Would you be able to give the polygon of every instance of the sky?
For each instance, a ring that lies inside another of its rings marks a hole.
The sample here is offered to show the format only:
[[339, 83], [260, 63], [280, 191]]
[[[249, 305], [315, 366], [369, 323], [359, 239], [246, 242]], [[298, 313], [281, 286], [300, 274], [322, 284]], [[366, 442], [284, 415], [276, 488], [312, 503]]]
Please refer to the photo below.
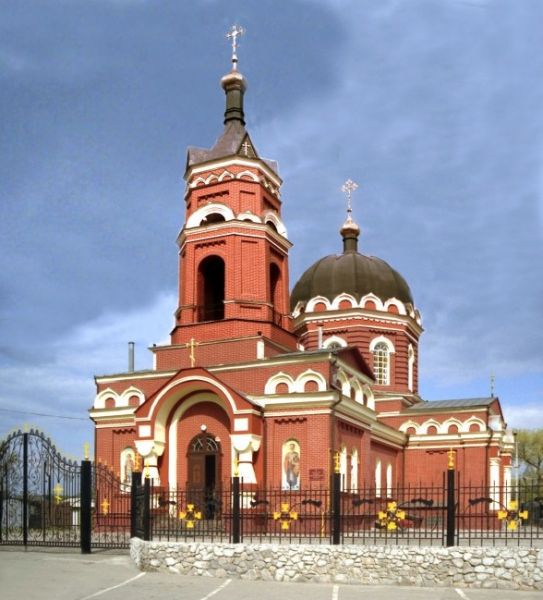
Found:
[[345, 218], [345, 199], [339, 188], [348, 177], [360, 184], [353, 198], [354, 217], [362, 228], [359, 251], [385, 259], [408, 280], [425, 329], [420, 347], [420, 393], [427, 400], [489, 396], [491, 372], [510, 427], [543, 427], [543, 45], [541, 0], [199, 0], [4, 0], [0, 8], [0, 435], [25, 424], [45, 430], [69, 456], [82, 457], [83, 442], [94, 440], [88, 413], [96, 391], [93, 376], [127, 370], [127, 341], [136, 341], [136, 369], [151, 368], [148, 345], [167, 341], [176, 305], [177, 235], [184, 222], [183, 177], [187, 145], [210, 147], [222, 130], [224, 95], [218, 81], [229, 69], [230, 48], [224, 35], [234, 22], [247, 29], [239, 48], [239, 67], [249, 83], [245, 99], [247, 127], [260, 155], [278, 160], [282, 179], [283, 218], [294, 246], [290, 253], [291, 286], [318, 257], [342, 251], [338, 230]]

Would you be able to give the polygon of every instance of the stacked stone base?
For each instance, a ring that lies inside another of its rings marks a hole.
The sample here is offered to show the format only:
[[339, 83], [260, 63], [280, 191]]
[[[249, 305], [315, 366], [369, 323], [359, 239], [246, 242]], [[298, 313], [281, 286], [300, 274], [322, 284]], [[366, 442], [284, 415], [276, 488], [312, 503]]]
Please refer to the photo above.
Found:
[[543, 590], [543, 549], [462, 547], [446, 548], [395, 546], [376, 546], [284, 545], [263, 544], [259, 545], [202, 543], [146, 542], [134, 537], [131, 541], [131, 557], [142, 571], [166, 571], [177, 574], [206, 576], [222, 578], [227, 577], [256, 580], [359, 584], [372, 585], [406, 585], [436, 587], [466, 587], [526, 590]]

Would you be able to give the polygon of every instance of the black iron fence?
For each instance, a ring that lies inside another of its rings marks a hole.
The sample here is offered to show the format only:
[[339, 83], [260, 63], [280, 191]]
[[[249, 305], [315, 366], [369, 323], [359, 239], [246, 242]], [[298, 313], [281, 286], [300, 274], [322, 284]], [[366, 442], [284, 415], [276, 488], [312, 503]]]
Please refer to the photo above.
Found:
[[15, 431], [0, 443], [0, 545], [80, 547], [83, 552], [89, 552], [94, 548], [125, 548], [129, 546], [130, 531], [131, 485], [122, 482], [108, 467], [85, 460], [78, 462], [64, 458], [46, 435], [37, 430], [32, 429], [27, 432]]
[[225, 489], [173, 489], [157, 486], [139, 472], [132, 473], [132, 482], [123, 481], [106, 466], [85, 460], [79, 463], [65, 459], [39, 430], [12, 434], [0, 444], [0, 544], [80, 547], [83, 553], [98, 548], [128, 548], [130, 537], [152, 540], [265, 543], [355, 544], [441, 546], [466, 545], [515, 545], [543, 547], [543, 487], [542, 483], [521, 481], [508, 486], [478, 486], [462, 484], [454, 470], [449, 470], [440, 485], [397, 487], [386, 489], [366, 488], [342, 490], [340, 475], [335, 473], [328, 487], [294, 490], [272, 489], [246, 484], [236, 476]]
[[455, 472], [449, 471], [442, 485], [397, 487], [385, 491], [372, 488], [341, 490], [339, 476], [334, 477], [331, 488], [291, 490], [265, 489], [245, 484], [235, 477], [227, 490], [192, 490], [155, 487], [147, 480], [146, 494], [136, 478], [133, 512], [141, 517], [140, 537], [151, 540], [265, 543], [310, 543], [441, 546], [466, 545], [508, 545], [543, 546], [543, 489], [535, 483], [525, 482], [512, 486], [455, 486]]

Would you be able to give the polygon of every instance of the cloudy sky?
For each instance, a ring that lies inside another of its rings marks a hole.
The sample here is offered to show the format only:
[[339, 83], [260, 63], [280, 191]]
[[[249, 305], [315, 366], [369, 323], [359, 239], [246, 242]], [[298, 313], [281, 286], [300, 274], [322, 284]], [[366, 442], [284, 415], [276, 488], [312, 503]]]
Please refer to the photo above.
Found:
[[49, 432], [63, 450], [80, 457], [82, 443], [93, 438], [87, 411], [94, 397], [93, 375], [126, 370], [128, 340], [137, 342], [136, 368], [151, 367], [147, 346], [167, 339], [176, 305], [177, 234], [183, 223], [183, 170], [187, 145], [211, 146], [221, 130], [224, 99], [218, 80], [229, 69], [229, 47], [223, 35], [235, 21], [247, 29], [239, 51], [241, 69], [250, 84], [245, 98], [248, 128], [261, 155], [278, 160], [283, 180], [283, 216], [295, 245], [291, 252], [291, 285], [315, 259], [340, 250], [339, 228], [344, 219], [344, 199], [338, 189], [348, 176], [361, 184], [354, 198], [355, 217], [362, 228], [361, 251], [382, 257], [403, 274], [410, 284], [426, 330], [421, 347], [421, 394], [427, 399], [488, 396], [491, 371], [510, 426], [543, 426], [543, 124], [543, 2], [539, 0], [232, 0], [5, 0], [0, 14], [0, 435], [26, 422]]

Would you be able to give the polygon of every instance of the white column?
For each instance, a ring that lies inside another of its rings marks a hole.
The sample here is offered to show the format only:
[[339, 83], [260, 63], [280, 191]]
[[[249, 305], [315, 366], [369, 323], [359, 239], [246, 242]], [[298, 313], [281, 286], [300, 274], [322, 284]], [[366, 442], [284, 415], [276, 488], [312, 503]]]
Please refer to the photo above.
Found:
[[503, 503], [507, 508], [512, 497], [512, 466], [504, 466], [504, 486]]
[[253, 453], [257, 451], [260, 447], [262, 437], [254, 434], [230, 434], [232, 451], [231, 472], [233, 474], [235, 470], [235, 463], [237, 459], [238, 472], [240, 477], [244, 483], [256, 484], [257, 482], [253, 464]]
[[158, 470], [158, 457], [164, 453], [165, 443], [154, 440], [136, 440], [135, 443], [138, 453], [143, 457], [143, 477], [147, 474], [152, 481], [154, 486], [160, 486], [160, 478]]
[[489, 495], [493, 501], [490, 507], [493, 510], [498, 510], [500, 507], [500, 462], [501, 462], [499, 458], [490, 458], [490, 486]]

